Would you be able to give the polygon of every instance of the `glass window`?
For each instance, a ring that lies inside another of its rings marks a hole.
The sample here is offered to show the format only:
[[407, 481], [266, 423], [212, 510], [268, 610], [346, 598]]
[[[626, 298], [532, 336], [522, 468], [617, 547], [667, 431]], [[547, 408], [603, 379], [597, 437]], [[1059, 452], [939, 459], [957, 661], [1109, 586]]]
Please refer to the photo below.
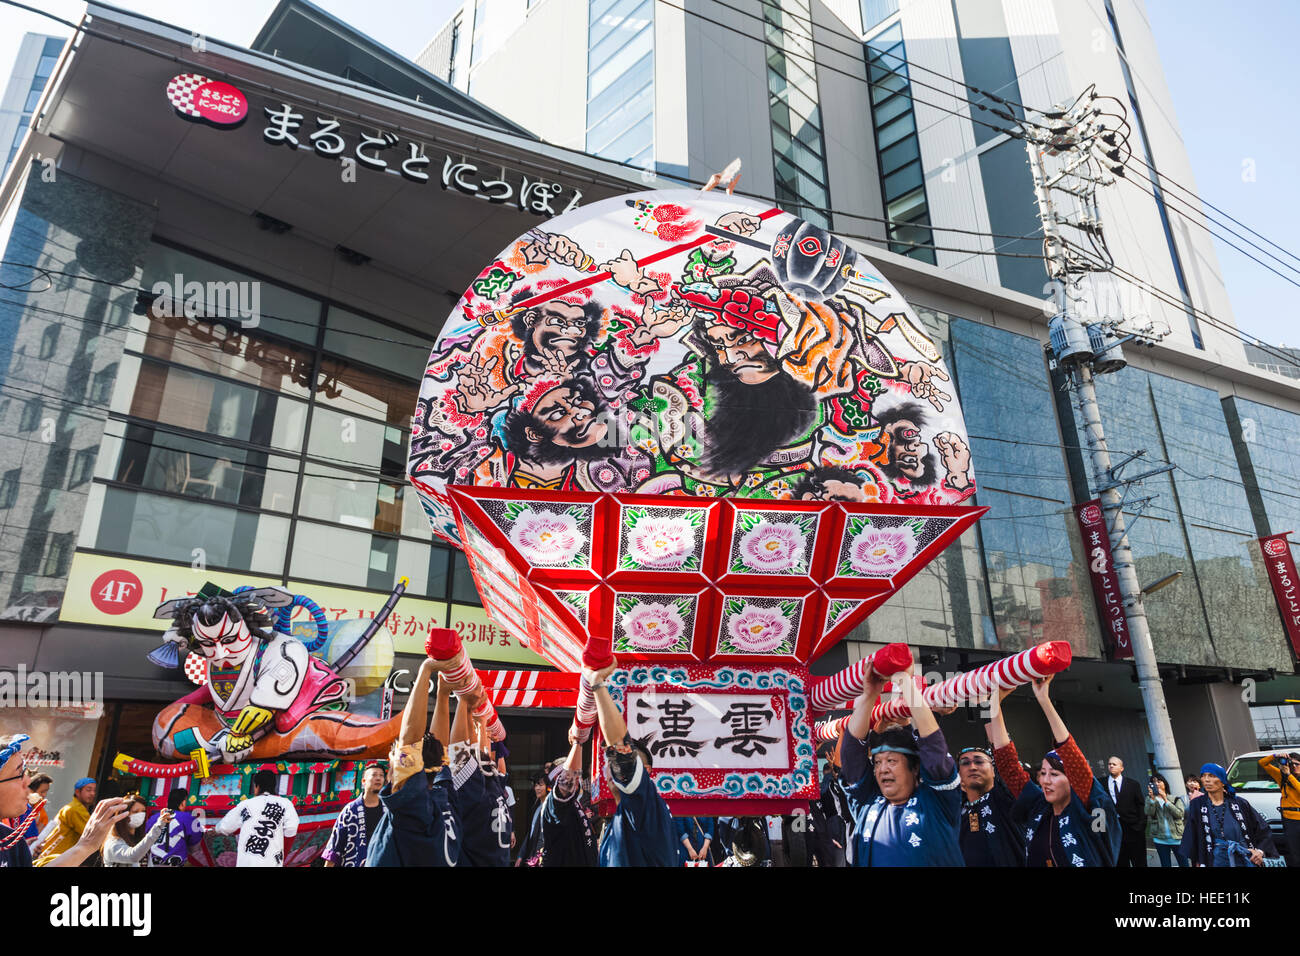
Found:
[[[256, 325], [246, 327], [244, 331], [256, 330], [311, 345], [315, 345], [320, 318], [320, 303], [316, 300], [222, 264], [155, 242], [150, 245], [143, 268], [142, 286], [165, 296], [168, 303], [177, 298], [177, 286], [182, 297], [204, 304], [200, 317], [232, 316], [244, 320], [244, 311], [256, 319]], [[180, 307], [171, 309], [178, 314], [185, 310], [183, 301]]]
[[[1019, 140], [1009, 140], [979, 154], [980, 171], [983, 182], [991, 232], [1014, 236], [1040, 234], [1040, 227], [1034, 203], [1024, 197], [1033, 197], [1033, 184], [1023, 145]], [[996, 258], [1000, 281], [1003, 286], [1034, 296], [1041, 296], [1048, 278], [1042, 260], [1008, 257]], [[1040, 240], [998, 240], [998, 250], [1013, 253], [1040, 255], [1042, 250]]]
[[634, 94], [607, 116], [597, 121], [589, 130], [587, 136], [588, 150], [601, 155], [612, 141], [635, 124], [650, 116], [653, 110], [653, 85], [648, 81], [642, 89]]
[[69, 477], [69, 489], [75, 488], [90, 480], [93, 476], [98, 453], [98, 449], [94, 448], [79, 449], [74, 453], [73, 462]]
[[290, 567], [291, 577], [332, 582], [339, 585], [389, 591], [396, 582], [398, 540], [302, 520], [295, 522], [293, 550]]
[[35, 76], [40, 79], [46, 79], [51, 76], [57, 61], [57, 55], [44, 55], [39, 58]]
[[378, 419], [408, 429], [419, 391], [418, 384], [406, 382], [354, 367], [346, 362], [327, 358], [322, 360], [317, 389], [317, 403]]
[[112, 480], [144, 489], [185, 495], [217, 502], [284, 512], [292, 512], [299, 460], [151, 427], [143, 424], [111, 421], [106, 427], [105, 447], [107, 474]]
[[367, 364], [418, 382], [423, 375], [435, 337], [406, 331], [377, 321], [336, 306], [331, 306], [328, 313], [324, 341], [325, 350], [340, 355], [360, 359]]
[[652, 0], [627, 0], [619, 3], [606, 14], [593, 22], [590, 30], [588, 63], [589, 69], [593, 70], [605, 63], [610, 57], [652, 22]]
[[105, 489], [104, 504], [96, 545], [98, 549], [188, 564], [201, 559], [206, 566], [277, 575], [282, 573], [289, 526], [289, 518], [250, 512], [192, 499], [155, 495], [110, 487]]
[[[129, 409], [114, 408], [136, 417], [223, 438], [289, 450], [301, 449], [307, 407], [304, 403], [222, 379], [125, 355], [121, 363], [124, 379], [128, 385], [134, 380], [134, 393], [129, 396]], [[114, 398], [115, 403], [124, 392], [120, 388]]]
[[34, 112], [40, 100], [43, 88], [39, 86], [29, 91], [23, 109], [24, 112]]
[[605, 60], [593, 68], [588, 81], [588, 98], [594, 98], [653, 48], [653, 25], [647, 25], [634, 35], [628, 38], [626, 43], [619, 47]]
[[318, 406], [315, 410], [308, 445], [309, 455], [337, 464], [360, 466], [389, 478], [404, 480], [407, 451], [407, 432], [392, 426], [346, 415], [331, 409]]
[[893, 196], [908, 193], [922, 186], [924, 179], [920, 161], [916, 160], [899, 170], [884, 177], [883, 182], [886, 196]]
[[648, 84], [653, 88], [653, 53], [646, 53], [640, 60], [630, 66], [626, 72], [603, 91], [591, 100], [588, 106], [588, 124], [593, 126], [622, 106]]
[[454, 552], [454, 567], [452, 591], [452, 600], [456, 602], [479, 605], [481, 601], [464, 553], [458, 550]]
[[0, 509], [9, 509], [16, 503], [21, 480], [22, 468], [16, 468], [5, 472], [0, 482]]
[[24, 403], [19, 425], [19, 432], [33, 431], [40, 426], [43, 407], [41, 398], [31, 398]]
[[418, 497], [411, 485], [398, 481], [387, 481], [345, 470], [309, 462], [304, 478], [298, 511], [300, 515], [389, 534], [405, 534], [420, 537], [428, 537], [428, 521], [418, 504]]
[[284, 392], [305, 399], [308, 395], [307, 383], [311, 381], [312, 361], [310, 352], [231, 326], [182, 317], [134, 316], [127, 346], [152, 357], [208, 372], [247, 384]]

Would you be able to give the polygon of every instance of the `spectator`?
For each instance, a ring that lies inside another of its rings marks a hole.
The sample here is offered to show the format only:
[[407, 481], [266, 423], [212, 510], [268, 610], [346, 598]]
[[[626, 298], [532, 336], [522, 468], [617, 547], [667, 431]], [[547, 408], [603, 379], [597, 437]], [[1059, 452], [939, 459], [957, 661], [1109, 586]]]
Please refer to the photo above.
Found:
[[679, 841], [678, 858], [679, 865], [702, 862], [708, 866], [710, 846], [714, 837], [712, 819], [705, 817], [680, 817], [675, 820], [677, 837]]
[[1248, 801], [1235, 795], [1235, 790], [1227, 783], [1227, 771], [1220, 764], [1208, 763], [1201, 768], [1201, 782], [1203, 793], [1192, 800], [1187, 809], [1182, 850], [1192, 866], [1219, 867], [1250, 865], [1261, 866], [1266, 858], [1276, 859], [1278, 854], [1267, 826]]
[[910, 711], [915, 734], [907, 729], [871, 730], [871, 713], [886, 681], [868, 668], [863, 688], [840, 739], [841, 767], [854, 824], [851, 836], [853, 866], [964, 866], [956, 832], [961, 798], [957, 771], [935, 717], [916, 684], [911, 667], [893, 679]]
[[1197, 796], [1199, 796], [1202, 792], [1200, 780], [1198, 776], [1190, 773], [1186, 778], [1185, 783], [1185, 788], [1187, 792], [1187, 798], [1189, 802]]
[[430, 866], [435, 867], [455, 867], [461, 858], [460, 825], [450, 800], [452, 783], [449, 770], [444, 766], [444, 748], [437, 735], [423, 732], [427, 723], [429, 686], [435, 673], [457, 664], [456, 658], [445, 662], [426, 658], [421, 664], [405, 706], [399, 733], [389, 752], [389, 781], [379, 793], [385, 809], [367, 846], [366, 867]]
[[550, 790], [548, 777], [539, 771], [532, 780], [535, 805], [530, 818], [529, 830], [515, 864], [517, 866], [540, 866], [542, 861], [543, 835], [542, 816], [545, 803]]
[[[1051, 676], [1033, 681], [1032, 690], [1044, 714], [1056, 745], [1042, 760], [1037, 783], [1031, 781], [1006, 730], [1001, 706], [995, 708], [987, 728], [994, 751], [995, 765], [1017, 801], [1011, 810], [1014, 821], [1024, 829], [1027, 867], [1108, 867], [1116, 864], [1122, 832], [1113, 802], [1095, 779], [1087, 761], [1050, 701]], [[1103, 814], [1094, 817], [1099, 808]]]
[[224, 834], [238, 834], [236, 867], [283, 867], [285, 839], [297, 834], [299, 820], [291, 801], [276, 794], [276, 775], [274, 771], [263, 769], [253, 774], [253, 796], [232, 808], [216, 826], [216, 832]]
[[1142, 868], [1146, 866], [1145, 829], [1145, 815], [1140, 787], [1134, 779], [1124, 776], [1124, 762], [1117, 756], [1110, 756], [1107, 765], [1108, 778], [1106, 782], [1107, 791], [1118, 812], [1122, 831], [1120, 852], [1116, 865], [1120, 867], [1135, 867]]
[[615, 813], [602, 834], [599, 852], [600, 865], [624, 867], [650, 866], [671, 867], [677, 863], [676, 840], [672, 818], [664, 801], [651, 780], [652, 757], [643, 744], [630, 736], [622, 714], [606, 688], [605, 681], [618, 666], [614, 663], [598, 671], [584, 670], [584, 679], [594, 689], [601, 733], [606, 745], [605, 764], [616, 804]]
[[720, 865], [726, 867], [769, 867], [773, 866], [768, 844], [764, 819], [760, 817], [738, 817], [729, 830], [730, 838], [730, 853]]
[[51, 777], [44, 773], [36, 773], [32, 777], [28, 786], [29, 791], [28, 798], [29, 805], [40, 807], [24, 832], [24, 838], [30, 847], [49, 824], [49, 817], [44, 802], [47, 798], [48, 792], [53, 782]]
[[991, 751], [983, 747], [966, 747], [959, 753], [957, 763], [962, 794], [961, 812], [958, 825], [958, 839], [966, 866], [1025, 866], [1025, 850], [1021, 829], [1014, 824], [1011, 814], [1015, 799], [1005, 785], [997, 778]]
[[157, 815], [155, 822], [146, 830], [145, 825], [148, 813], [148, 804], [140, 795], [132, 794], [125, 798], [129, 808], [129, 815], [124, 819], [117, 821], [106, 837], [101, 851], [104, 867], [140, 867], [143, 860], [159, 837], [163, 835], [171, 819], [171, 811], [165, 810]]
[[[1146, 836], [1151, 840], [1156, 849], [1162, 867], [1167, 868], [1173, 866], [1187, 867], [1188, 863], [1180, 846], [1184, 830], [1185, 805], [1179, 797], [1170, 798], [1167, 781], [1160, 773], [1155, 773], [1149, 786], [1145, 807], [1147, 822]], [[1171, 862], [1171, 856], [1176, 858], [1177, 863]]]
[[73, 799], [57, 813], [57, 829], [40, 848], [40, 855], [34, 864], [39, 867], [47, 865], [62, 853], [78, 844], [96, 801], [97, 783], [92, 777], [82, 777], [75, 782]]
[[1280, 812], [1286, 845], [1286, 854], [1290, 866], [1300, 866], [1300, 753], [1294, 753], [1267, 755], [1258, 760], [1260, 768], [1280, 786]]
[[362, 795], [353, 800], [342, 809], [334, 823], [328, 843], [322, 854], [325, 867], [362, 867], [365, 863], [368, 843], [383, 812], [379, 794], [385, 782], [385, 771], [378, 764], [371, 764], [362, 772]]
[[570, 756], [552, 769], [552, 786], [541, 807], [541, 822], [542, 832], [540, 865], [545, 867], [586, 866], [597, 866], [596, 841], [587, 815], [583, 810], [581, 788], [582, 745], [572, 734]]
[[[26, 822], [20, 817], [30, 812], [32, 804], [28, 803], [30, 777], [18, 755], [22, 744], [30, 738], [22, 733], [7, 739], [0, 747], [0, 818], [10, 817], [19, 818], [14, 829], [0, 823], [0, 868], [31, 868], [33, 864], [31, 851], [22, 835], [26, 830]], [[122, 799], [109, 799], [100, 802], [89, 816], [76, 843], [62, 853], [47, 860], [43, 865], [55, 867], [78, 867], [96, 851], [113, 825], [127, 816], [128, 808]]]
[[[184, 866], [188, 861], [190, 852], [203, 841], [203, 830], [196, 816], [181, 808], [189, 796], [188, 791], [182, 788], [172, 788], [167, 795], [167, 806], [171, 813], [171, 820], [166, 829], [165, 835], [152, 844], [149, 855], [148, 865], [152, 867], [171, 866]], [[160, 813], [155, 813], [146, 824], [151, 828], [159, 817]]]

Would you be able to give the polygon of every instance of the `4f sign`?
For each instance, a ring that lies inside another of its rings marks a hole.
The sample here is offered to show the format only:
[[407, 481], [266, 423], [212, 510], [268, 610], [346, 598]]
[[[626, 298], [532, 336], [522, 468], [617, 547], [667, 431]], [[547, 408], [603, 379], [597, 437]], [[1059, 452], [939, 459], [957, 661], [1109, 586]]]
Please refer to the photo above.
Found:
[[169, 101], [178, 114], [187, 119], [208, 123], [221, 127], [234, 127], [242, 123], [247, 116], [249, 109], [247, 100], [237, 88], [225, 82], [213, 80], [197, 74], [186, 73], [175, 76], [167, 85], [166, 92]]
[[91, 600], [96, 609], [105, 614], [116, 615], [130, 612], [138, 605], [143, 595], [143, 587], [139, 578], [129, 570], [121, 569], [113, 569], [100, 574], [91, 585], [90, 592]]

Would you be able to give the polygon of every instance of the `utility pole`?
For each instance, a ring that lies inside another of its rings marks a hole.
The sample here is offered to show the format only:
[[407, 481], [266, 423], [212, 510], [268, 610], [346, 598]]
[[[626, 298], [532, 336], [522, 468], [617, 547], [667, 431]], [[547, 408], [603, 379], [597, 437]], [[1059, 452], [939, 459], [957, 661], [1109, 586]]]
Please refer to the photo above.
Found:
[[[1043, 236], [1047, 272], [1057, 285], [1060, 312], [1051, 321], [1051, 352], [1055, 363], [1068, 377], [1084, 429], [1092, 482], [1102, 502], [1117, 578], [1133, 649], [1134, 660], [1158, 770], [1169, 783], [1171, 796], [1184, 791], [1178, 755], [1126, 527], [1121, 487], [1173, 468], [1170, 464], [1125, 480], [1116, 474], [1132, 457], [1113, 467], [1106, 441], [1095, 386], [1096, 375], [1119, 370], [1126, 364], [1119, 352], [1121, 344], [1134, 338], [1148, 343], [1156, 337], [1150, 328], [1119, 338], [1113, 332], [1119, 321], [1085, 323], [1071, 313], [1072, 292], [1086, 276], [1109, 271], [1113, 263], [1105, 243], [1096, 196], [1097, 186], [1113, 184], [1115, 175], [1123, 175], [1128, 132], [1124, 118], [1104, 113], [1095, 105], [1096, 95], [1091, 88], [1071, 105], [1048, 112], [1048, 127], [1023, 126]], [[1057, 207], [1056, 196], [1072, 208], [1068, 214]], [[1067, 238], [1064, 228], [1075, 229], [1080, 241]], [[1048, 156], [1058, 160], [1052, 173], [1047, 168]]]

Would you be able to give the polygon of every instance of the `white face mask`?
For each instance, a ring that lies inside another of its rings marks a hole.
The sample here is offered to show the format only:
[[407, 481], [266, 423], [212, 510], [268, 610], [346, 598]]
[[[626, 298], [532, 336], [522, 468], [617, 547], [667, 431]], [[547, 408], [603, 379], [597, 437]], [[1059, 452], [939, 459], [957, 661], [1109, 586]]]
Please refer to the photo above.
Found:
[[145, 822], [146, 814], [142, 812], [129, 814], [128, 820], [129, 826], [133, 828], [139, 828]]

